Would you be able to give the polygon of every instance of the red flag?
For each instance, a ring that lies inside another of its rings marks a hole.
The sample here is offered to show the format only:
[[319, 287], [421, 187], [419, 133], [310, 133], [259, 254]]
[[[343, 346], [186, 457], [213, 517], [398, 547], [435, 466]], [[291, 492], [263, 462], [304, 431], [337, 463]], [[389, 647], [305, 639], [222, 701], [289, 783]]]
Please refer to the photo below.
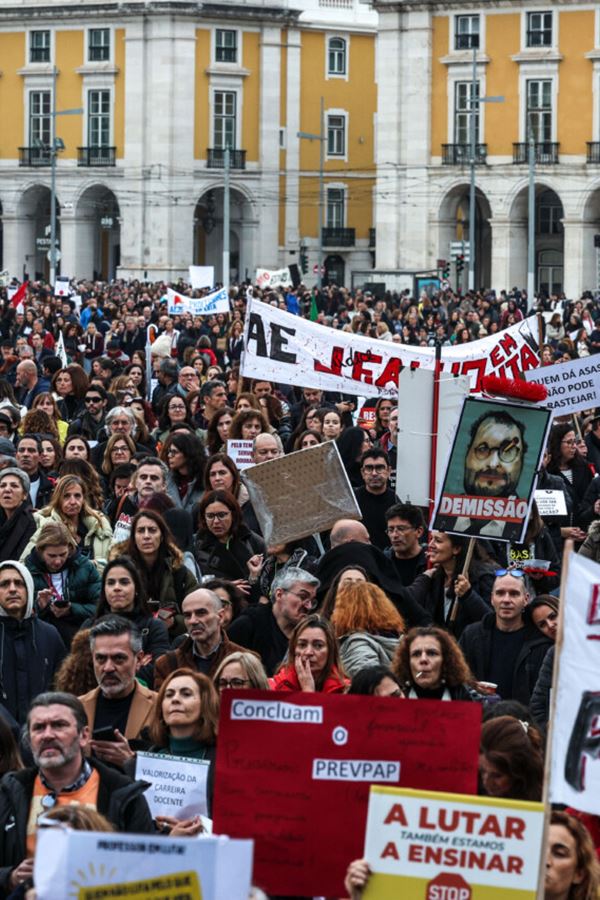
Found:
[[10, 302], [12, 306], [16, 308], [22, 301], [24, 299], [27, 289], [28, 282], [24, 281], [19, 287], [13, 295]]

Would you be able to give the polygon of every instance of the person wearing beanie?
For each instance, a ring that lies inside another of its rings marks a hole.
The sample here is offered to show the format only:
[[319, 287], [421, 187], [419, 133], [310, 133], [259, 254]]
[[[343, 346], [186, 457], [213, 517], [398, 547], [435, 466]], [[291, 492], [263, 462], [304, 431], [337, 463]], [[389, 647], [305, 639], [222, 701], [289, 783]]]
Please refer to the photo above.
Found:
[[66, 649], [56, 628], [34, 616], [34, 587], [31, 575], [24, 565], [14, 560], [0, 561], [0, 703], [20, 725], [25, 723], [28, 709], [33, 698], [50, 689], [56, 672], [66, 654]]
[[[27, 474], [21, 469], [13, 465], [0, 469], [0, 561], [20, 558], [29, 540], [35, 531], [36, 525], [30, 500], [30, 480]], [[0, 454], [3, 451], [0, 440]]]

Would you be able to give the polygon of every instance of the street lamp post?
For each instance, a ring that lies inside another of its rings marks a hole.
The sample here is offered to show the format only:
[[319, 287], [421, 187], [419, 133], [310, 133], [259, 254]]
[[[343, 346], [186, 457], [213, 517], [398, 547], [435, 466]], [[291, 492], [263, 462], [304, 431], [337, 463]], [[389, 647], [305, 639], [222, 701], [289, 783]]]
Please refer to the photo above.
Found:
[[324, 176], [325, 144], [327, 137], [325, 132], [324, 113], [324, 100], [321, 96], [320, 103], [320, 134], [299, 131], [297, 135], [298, 138], [312, 141], [316, 140], [320, 142], [319, 169], [319, 216], [318, 239], [318, 254], [317, 287], [321, 291], [322, 283], [323, 236], [324, 220]]
[[535, 178], [536, 144], [533, 123], [531, 115], [527, 119], [528, 131], [528, 226], [528, 248], [527, 295], [529, 309], [533, 301], [535, 290]]

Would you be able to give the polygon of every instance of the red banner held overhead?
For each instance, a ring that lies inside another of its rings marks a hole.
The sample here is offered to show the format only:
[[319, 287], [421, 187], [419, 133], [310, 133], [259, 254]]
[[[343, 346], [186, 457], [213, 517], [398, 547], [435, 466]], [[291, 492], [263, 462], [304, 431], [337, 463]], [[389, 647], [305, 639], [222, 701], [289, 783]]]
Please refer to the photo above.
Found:
[[405, 701], [377, 697], [247, 691], [225, 691], [222, 696], [213, 816], [215, 833], [255, 839], [253, 882], [272, 894], [342, 896], [344, 875], [349, 861], [362, 856], [370, 784], [476, 794], [481, 711], [478, 703], [427, 701]]

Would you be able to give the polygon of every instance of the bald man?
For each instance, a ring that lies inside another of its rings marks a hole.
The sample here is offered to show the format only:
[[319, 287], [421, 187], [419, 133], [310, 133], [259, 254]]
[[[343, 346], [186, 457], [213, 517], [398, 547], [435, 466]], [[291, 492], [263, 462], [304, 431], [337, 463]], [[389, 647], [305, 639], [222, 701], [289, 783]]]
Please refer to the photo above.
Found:
[[29, 410], [32, 408], [33, 401], [37, 395], [43, 392], [49, 391], [50, 386], [48, 382], [44, 381], [39, 378], [37, 366], [32, 360], [23, 360], [17, 365], [16, 372], [16, 395], [20, 404], [24, 406]]
[[343, 544], [350, 542], [358, 542], [364, 544], [370, 544], [370, 539], [369, 534], [364, 524], [359, 521], [348, 519], [341, 519], [336, 522], [331, 530], [330, 541], [330, 545], [332, 549]]

